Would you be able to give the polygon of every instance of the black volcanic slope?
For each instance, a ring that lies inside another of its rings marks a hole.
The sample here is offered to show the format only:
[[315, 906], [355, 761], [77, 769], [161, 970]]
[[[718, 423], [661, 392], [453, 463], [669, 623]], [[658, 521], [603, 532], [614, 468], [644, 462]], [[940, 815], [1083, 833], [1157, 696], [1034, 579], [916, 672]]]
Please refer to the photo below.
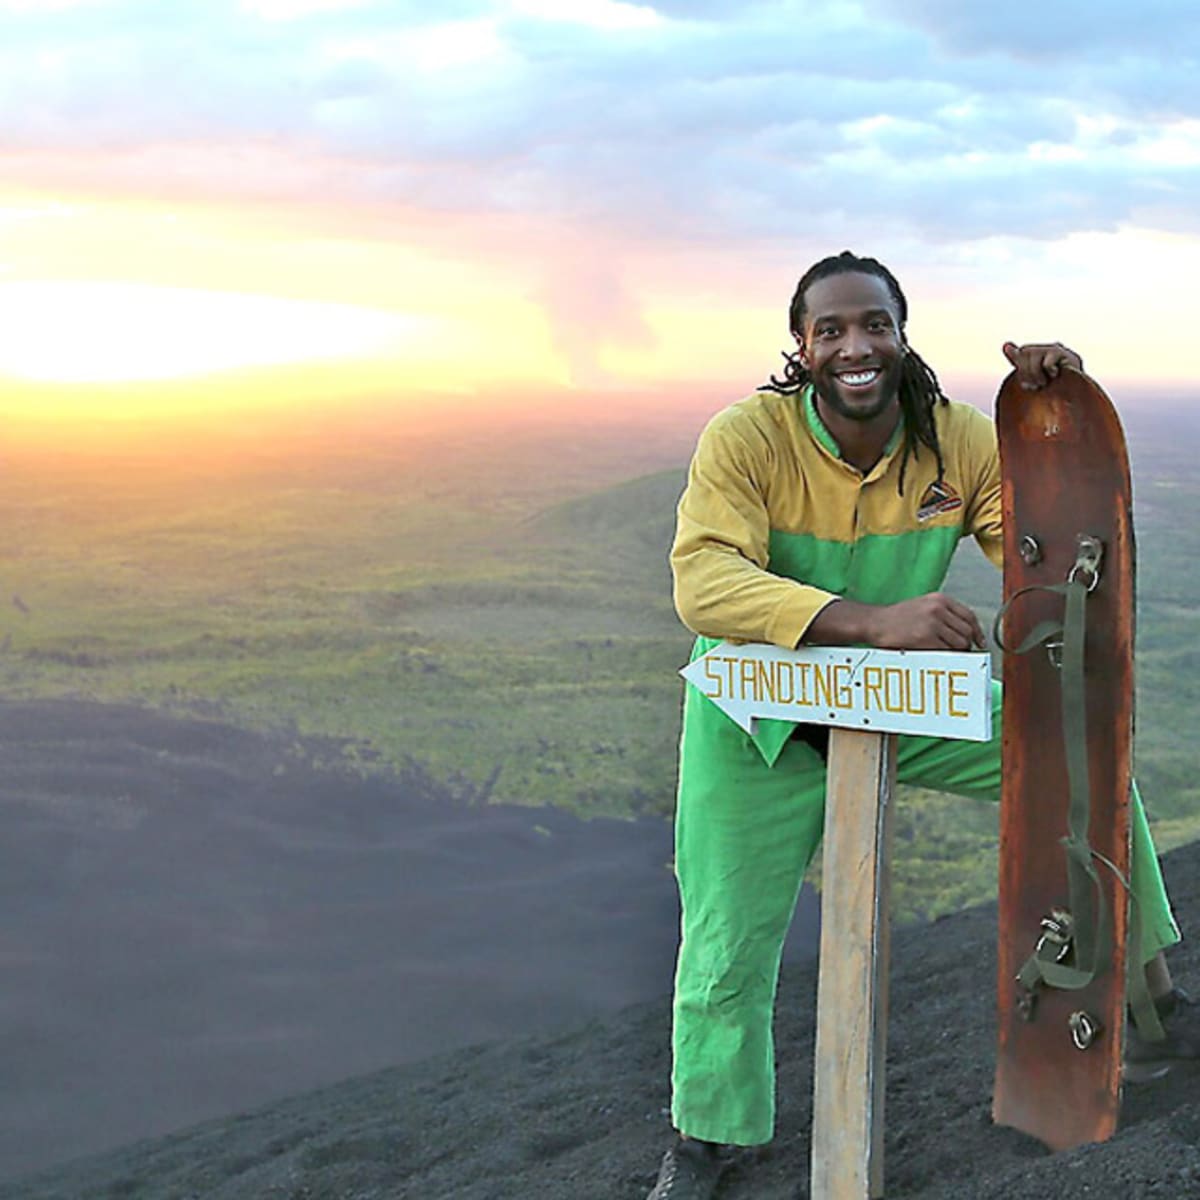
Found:
[[414, 768], [403, 778], [367, 779], [337, 767], [342, 746], [115, 706], [57, 702], [0, 707], [0, 1180], [355, 1075], [486, 1040], [561, 1029], [669, 990], [677, 924], [669, 827], [662, 821], [586, 821], [558, 812], [474, 804]]
[[[72, 1162], [0, 1186], [0, 1200], [202, 1200], [622, 1200], [643, 1200], [668, 1134], [668, 1007], [665, 998], [577, 1023], [571, 1032], [496, 1040], [444, 1053], [260, 1106], [175, 1133]], [[1200, 1069], [1127, 1092], [1123, 1130], [1106, 1145], [1051, 1156], [1024, 1136], [992, 1127], [989, 1118], [993, 1036], [994, 906], [987, 906], [895, 934], [887, 1113], [887, 1197], [998, 1200], [1200, 1196]], [[776, 1143], [739, 1164], [721, 1190], [722, 1199], [795, 1200], [806, 1195], [815, 969], [801, 960], [785, 968], [777, 1026], [780, 1108]], [[543, 874], [533, 905], [517, 908], [530, 923], [518, 952], [491, 956], [488, 990], [532, 972], [546, 993], [567, 994], [585, 956], [565, 953], [555, 940], [572, 926], [534, 915], [545, 908], [578, 912], [615, 902], [599, 899], [585, 850], [571, 850], [569, 827], [549, 836], [572, 867]], [[374, 1009], [392, 987], [402, 1022], [466, 1019], [444, 997], [476, 1003], [478, 979], [441, 992], [441, 1013], [403, 1006], [404, 976], [398, 971], [382, 979], [334, 970], [329, 983], [353, 1026], [357, 993], [372, 994], [358, 1042], [381, 1036]], [[286, 882], [286, 855], [338, 843], [330, 817], [313, 799], [304, 838], [285, 820], [258, 847], [268, 880]], [[1184, 927], [1196, 927], [1200, 907], [1200, 848], [1193, 845], [1166, 858], [1168, 880]], [[5, 1109], [68, 1157], [74, 1133], [53, 1123], [55, 1107], [43, 1098], [36, 1110], [6, 1086]], [[659, 903], [652, 891], [618, 897], [618, 931], [633, 961], [643, 936], [657, 937], [658, 915], [639, 919], [641, 906]], [[459, 884], [477, 876], [486, 856], [469, 825], [461, 828]], [[385, 846], [404, 839], [388, 817], [396, 796], [368, 791], [377, 800], [375, 836]], [[1182, 983], [1200, 981], [1200, 952], [1187, 943], [1171, 956]], [[239, 826], [245, 837], [265, 838], [260, 825], [271, 805], [265, 793], [247, 806], [256, 818]], [[384, 901], [361, 896], [346, 932]], [[321, 968], [337, 939], [319, 940], [307, 970]], [[86, 1035], [101, 1040], [106, 1017], [119, 1023], [119, 1013], [108, 1009], [86, 1027]], [[188, 879], [182, 855], [162, 868], [168, 879]], [[202, 969], [225, 970], [240, 960], [199, 956]], [[487, 888], [491, 907], [502, 908], [506, 887], [494, 881]], [[131, 1087], [155, 1057], [129, 1063]], [[513, 825], [508, 840], [519, 847], [530, 827]], [[256, 1071], [268, 1070], [271, 1059], [252, 1046]], [[133, 820], [119, 805], [105, 818], [111, 824]], [[223, 858], [236, 854], [236, 839], [218, 841]], [[348, 890], [354, 871], [326, 883]], [[259, 898], [263, 921], [281, 921]], [[361, 869], [370, 858], [362, 848], [352, 857]], [[31, 940], [23, 952], [32, 964], [37, 950]], [[71, 1048], [86, 1055], [83, 1033]], [[506, 885], [520, 892], [519, 872]], [[301, 1057], [303, 1040], [287, 1043]], [[48, 857], [29, 869], [51, 869]], [[403, 825], [415, 830], [414, 808]], [[532, 832], [534, 847], [548, 838]]]
[[[375, 1074], [75, 1164], [0, 1189], [1, 1200], [64, 1200], [68, 1197], [128, 1197], [149, 1200], [397, 1200], [643, 1200], [667, 1132], [668, 1011], [666, 1001], [637, 1006], [564, 1035], [490, 1043]], [[1200, 1072], [1183, 1072], [1127, 1093], [1123, 1130], [1108, 1144], [1051, 1156], [1022, 1135], [993, 1127], [988, 1116], [991, 1067], [991, 979], [994, 906], [983, 906], [929, 926], [901, 931], [896, 938], [889, 1075], [886, 1195], [924, 1200], [1062, 1200], [1200, 1195]], [[805, 964], [785, 972], [778, 1025], [780, 1128], [774, 1145], [737, 1167], [722, 1188], [721, 1199], [795, 1200], [806, 1195], [814, 970]], [[1168, 857], [1168, 875], [1185, 919], [1199, 908], [1200, 849], [1191, 846]], [[1181, 948], [1174, 957], [1184, 976], [1197, 972], [1196, 951]]]

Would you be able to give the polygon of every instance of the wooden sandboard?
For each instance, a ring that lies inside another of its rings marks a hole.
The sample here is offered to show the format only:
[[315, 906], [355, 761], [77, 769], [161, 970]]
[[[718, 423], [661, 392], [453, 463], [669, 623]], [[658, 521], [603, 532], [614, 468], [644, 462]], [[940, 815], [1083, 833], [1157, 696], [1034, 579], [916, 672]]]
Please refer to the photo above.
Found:
[[[1005, 653], [999, 903], [998, 1044], [993, 1113], [996, 1123], [1021, 1129], [1056, 1150], [1108, 1139], [1118, 1126], [1123, 1048], [1128, 897], [1112, 870], [1102, 865], [1099, 872], [1112, 920], [1112, 955], [1109, 967], [1082, 990], [1039, 989], [1031, 1019], [1022, 1013], [1015, 976], [1033, 951], [1045, 916], [1068, 906], [1067, 864], [1061, 840], [1067, 833], [1068, 786], [1062, 732], [1060, 670], [1045, 647], [1023, 654]], [[1129, 469], [1123, 432], [1110, 400], [1090, 378], [1068, 369], [1051, 385], [1037, 392], [1024, 391], [1010, 374], [995, 402], [1003, 482], [1004, 601], [1026, 586], [1064, 583], [1075, 561], [1079, 534], [1097, 537], [1104, 543], [1099, 583], [1087, 599], [1085, 670], [1087, 736], [1091, 799], [1089, 843], [1128, 879], [1129, 864], [1129, 801], [1133, 716], [1134, 556]], [[1064, 597], [1035, 592], [1019, 597], [1004, 618], [1004, 644], [1015, 648], [1038, 621], [1063, 618]], [[1077, 1049], [1067, 1021], [1080, 1010], [1099, 1020], [1100, 1033], [1088, 1049]]]

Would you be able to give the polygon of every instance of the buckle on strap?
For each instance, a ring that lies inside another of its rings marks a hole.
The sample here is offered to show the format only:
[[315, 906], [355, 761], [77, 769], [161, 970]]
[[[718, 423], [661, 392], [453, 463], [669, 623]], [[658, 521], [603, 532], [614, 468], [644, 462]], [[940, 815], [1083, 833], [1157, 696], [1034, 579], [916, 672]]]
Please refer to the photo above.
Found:
[[1074, 921], [1069, 911], [1062, 909], [1054, 909], [1049, 916], [1043, 918], [1040, 923], [1042, 932], [1035, 946], [1034, 955], [1040, 958], [1047, 958], [1056, 963], [1063, 961], [1071, 952], [1074, 929]]
[[1099, 582], [1104, 550], [1103, 542], [1095, 536], [1080, 533], [1077, 537], [1077, 550], [1076, 561], [1067, 574], [1067, 583], [1082, 583], [1089, 593], [1095, 590]]

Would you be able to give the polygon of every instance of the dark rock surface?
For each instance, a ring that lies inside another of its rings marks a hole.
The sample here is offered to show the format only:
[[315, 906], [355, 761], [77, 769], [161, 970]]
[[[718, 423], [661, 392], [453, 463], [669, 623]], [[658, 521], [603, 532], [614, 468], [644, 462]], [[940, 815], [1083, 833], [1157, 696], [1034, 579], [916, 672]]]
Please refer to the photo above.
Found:
[[[670, 990], [677, 922], [669, 827], [663, 821], [584, 821], [557, 811], [472, 804], [469, 785], [451, 789], [414, 767], [400, 778], [364, 778], [346, 769], [342, 744], [279, 734], [268, 736], [124, 706], [63, 702], [0, 705], [0, 1077], [0, 1179], [345, 1078], [481, 1041], [565, 1028]], [[795, 937], [799, 953], [815, 944], [815, 904], [810, 896]]]
[[[568, 1032], [511, 1038], [446, 1052], [263, 1106], [231, 1105], [242, 1112], [0, 1185], [0, 1200], [64, 1200], [79, 1197], [203, 1200], [511, 1200], [643, 1200], [668, 1137], [669, 1012], [665, 998], [581, 1021]], [[1108, 1144], [1052, 1155], [1024, 1136], [992, 1126], [989, 1115], [993, 1060], [994, 906], [983, 906], [927, 926], [898, 930], [894, 938], [887, 1111], [887, 1197], [927, 1200], [1200, 1196], [1200, 1071], [1180, 1070], [1160, 1083], [1127, 1090], [1122, 1129]], [[779, 1118], [776, 1142], [739, 1162], [721, 1187], [721, 1199], [796, 1200], [807, 1195], [807, 1140], [811, 1111], [814, 966], [792, 961], [784, 973], [778, 1014]], [[613, 902], [579, 885], [588, 856], [582, 849], [575, 871], [562, 863], [521, 918], [530, 922], [519, 955], [496, 956], [496, 971], [540, 972], [561, 991], [581, 968], [577, 954], [553, 943], [546, 902], [575, 912]], [[1195, 928], [1200, 910], [1200, 845], [1167, 856], [1168, 881], [1184, 928]], [[646, 913], [653, 896], [622, 891], [617, 896], [629, 963], [657, 918]], [[1187, 942], [1172, 954], [1173, 967], [1184, 984], [1200, 979], [1200, 957]], [[461, 879], [480, 881], [482, 855], [468, 826]], [[256, 845], [298, 853], [296, 837], [274, 826]], [[379, 816], [378, 840], [390, 846], [413, 821], [393, 826]], [[338, 985], [344, 1007], [366, 985], [354, 974]], [[399, 1003], [405, 985], [399, 972], [379, 986]], [[669, 968], [655, 947], [655, 986], [664, 991]], [[478, 917], [483, 922], [506, 889], [493, 885]], [[299, 841], [300, 848], [338, 838], [323, 827]], [[45, 1133], [69, 1143], [70, 1133], [50, 1124]], [[478, 977], [449, 996], [485, 987]], [[219, 861], [236, 852], [230, 832]], [[236, 827], [241, 836], [257, 826], [243, 818]], [[458, 1014], [448, 1007], [437, 1016], [452, 1023]], [[7, 1111], [20, 1110], [5, 1088]], [[349, 870], [338, 888], [351, 887]], [[370, 855], [351, 856], [362, 867]]]

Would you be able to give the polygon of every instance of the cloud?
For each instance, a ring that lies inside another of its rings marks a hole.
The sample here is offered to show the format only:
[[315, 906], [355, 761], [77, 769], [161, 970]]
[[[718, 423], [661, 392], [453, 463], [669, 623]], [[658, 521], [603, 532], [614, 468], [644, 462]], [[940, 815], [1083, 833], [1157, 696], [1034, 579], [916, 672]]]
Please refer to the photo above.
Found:
[[512, 11], [524, 16], [529, 16], [548, 21], [581, 25], [603, 30], [638, 29], [652, 28], [660, 24], [662, 19], [653, 7], [621, 0], [571, 0], [570, 4], [559, 0], [509, 0]]
[[[34, 151], [77, 152], [115, 185], [132, 160], [154, 161], [160, 190], [186, 194], [206, 171], [205, 192], [261, 195], [268, 165], [292, 155], [342, 166], [321, 174], [324, 202], [387, 204], [451, 212], [521, 213], [649, 240], [762, 241], [814, 229], [844, 230], [843, 242], [885, 230], [937, 244], [1007, 235], [1041, 239], [1139, 221], [1161, 228], [1196, 228], [1200, 92], [1194, 85], [1200, 14], [1165, 0], [1149, 0], [1135, 19], [1112, 3], [965, 5], [949, 0], [870, 0], [828, 6], [780, 0], [755, 4], [520, 0], [426, 5], [368, 0], [111, 0], [36, 8], [0, 3], [0, 159]], [[303, 170], [278, 174], [279, 198], [305, 203]], [[266, 167], [241, 173], [230, 162], [258, 153]]]
[[921, 29], [939, 44], [953, 51], [993, 55], [1000, 54], [1042, 63], [1049, 61], [1073, 63], [1097, 50], [1117, 51], [1123, 56], [1142, 53], [1154, 57], [1193, 58], [1200, 47], [1200, 13], [1195, 6], [1173, 0], [1141, 0], [1135, 9], [1094, 0], [1010, 0], [1005, 4], [964, 4], [959, 0], [870, 0], [866, 10], [880, 16], [904, 21]]
[[564, 246], [547, 266], [535, 296], [548, 316], [553, 347], [569, 365], [573, 384], [584, 386], [602, 385], [610, 380], [599, 359], [607, 346], [645, 349], [653, 343], [653, 336], [639, 309], [636, 290], [628, 286], [619, 267], [601, 255], [595, 246]]
[[242, 10], [252, 15], [275, 21], [285, 21], [301, 19], [314, 15], [334, 12], [341, 13], [363, 8], [370, 4], [372, 0], [242, 0]]

